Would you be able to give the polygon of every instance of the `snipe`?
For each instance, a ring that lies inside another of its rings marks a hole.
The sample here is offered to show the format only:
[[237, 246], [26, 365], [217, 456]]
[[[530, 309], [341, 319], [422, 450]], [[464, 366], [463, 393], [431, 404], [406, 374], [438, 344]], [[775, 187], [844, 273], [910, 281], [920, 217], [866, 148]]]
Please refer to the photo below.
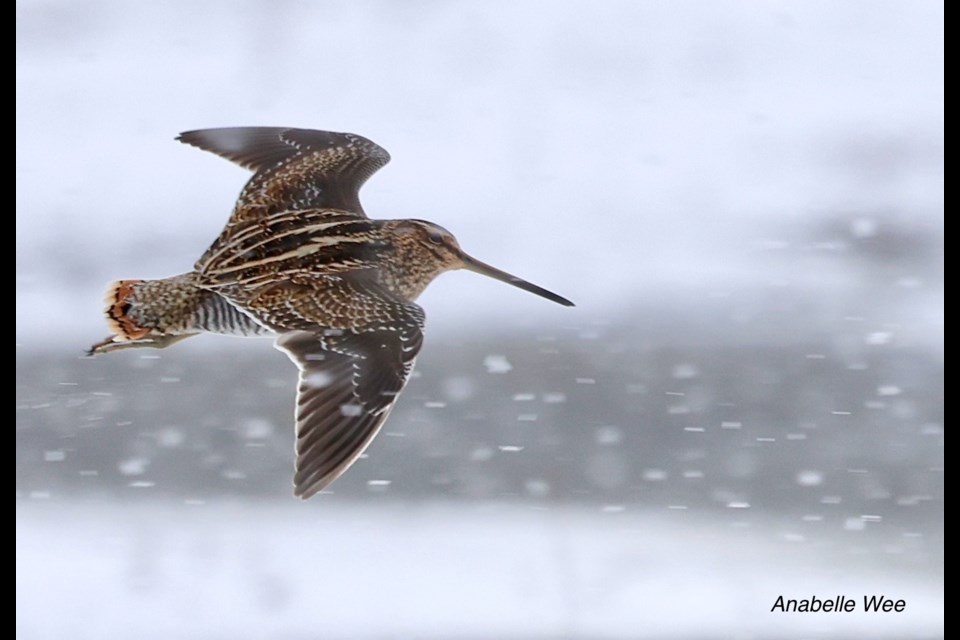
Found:
[[254, 171], [222, 232], [190, 272], [160, 280], [121, 280], [108, 288], [106, 316], [113, 334], [90, 349], [90, 355], [133, 347], [162, 348], [201, 331], [244, 336], [277, 335], [276, 346], [287, 353], [300, 370], [296, 415], [295, 495], [307, 499], [339, 477], [360, 455], [376, 435], [406, 383], [422, 343], [424, 312], [414, 301], [436, 276], [451, 269], [470, 269], [570, 307], [569, 300], [474, 259], [461, 250], [453, 235], [438, 225], [420, 220], [370, 220], [364, 213], [357, 195], [362, 184], [390, 159], [386, 150], [358, 135], [289, 128], [245, 127], [189, 131], [178, 136], [180, 141], [221, 156]]

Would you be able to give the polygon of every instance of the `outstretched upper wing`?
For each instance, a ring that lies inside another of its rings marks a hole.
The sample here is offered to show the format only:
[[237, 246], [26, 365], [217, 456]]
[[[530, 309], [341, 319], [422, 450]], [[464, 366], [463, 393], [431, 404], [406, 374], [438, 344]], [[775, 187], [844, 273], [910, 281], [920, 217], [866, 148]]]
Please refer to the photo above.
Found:
[[397, 306], [389, 324], [378, 323], [364, 328], [341, 330], [293, 331], [279, 336], [276, 346], [287, 353], [300, 369], [296, 416], [296, 440], [295, 495], [306, 499], [336, 480], [360, 455], [378, 432], [407, 381], [422, 343], [423, 312], [418, 305], [408, 303]]
[[246, 220], [256, 219], [271, 213], [311, 209], [338, 209], [364, 215], [358, 196], [359, 189], [370, 176], [389, 161], [390, 155], [382, 148], [360, 135], [291, 128], [267, 127], [235, 127], [188, 131], [177, 136], [180, 141], [221, 156], [256, 172], [241, 193], [228, 226]]

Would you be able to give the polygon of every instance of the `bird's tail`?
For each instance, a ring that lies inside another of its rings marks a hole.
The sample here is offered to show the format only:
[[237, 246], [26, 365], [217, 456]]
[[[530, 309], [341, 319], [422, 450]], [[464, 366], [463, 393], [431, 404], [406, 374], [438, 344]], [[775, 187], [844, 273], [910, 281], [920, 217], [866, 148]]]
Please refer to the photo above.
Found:
[[89, 349], [91, 355], [120, 349], [146, 347], [163, 348], [190, 336], [205, 332], [242, 336], [272, 335], [273, 331], [236, 307], [219, 293], [199, 287], [194, 271], [168, 278], [148, 280], [121, 280], [110, 283], [105, 296], [105, 318], [112, 334]]
[[116, 341], [127, 341], [140, 339], [148, 333], [151, 329], [138, 326], [129, 316], [131, 306], [129, 300], [138, 285], [142, 284], [144, 280], [119, 280], [110, 283], [104, 297], [104, 301], [106, 305], [105, 314], [108, 325], [113, 334], [112, 339]]

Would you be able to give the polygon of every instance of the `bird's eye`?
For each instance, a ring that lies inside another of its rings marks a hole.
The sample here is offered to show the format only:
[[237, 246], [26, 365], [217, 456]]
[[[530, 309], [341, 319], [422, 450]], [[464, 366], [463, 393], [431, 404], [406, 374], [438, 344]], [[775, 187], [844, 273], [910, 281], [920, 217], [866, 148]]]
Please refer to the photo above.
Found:
[[443, 234], [439, 232], [430, 232], [428, 236], [429, 241], [435, 244], [443, 244]]

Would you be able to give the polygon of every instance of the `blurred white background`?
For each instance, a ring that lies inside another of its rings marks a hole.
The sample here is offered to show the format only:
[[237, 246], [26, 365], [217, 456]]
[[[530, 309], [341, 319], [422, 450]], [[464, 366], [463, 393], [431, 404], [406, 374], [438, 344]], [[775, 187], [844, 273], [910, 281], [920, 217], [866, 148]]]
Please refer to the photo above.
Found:
[[[633, 2], [388, 2], [26, 0], [17, 2], [17, 608], [18, 637], [790, 637], [937, 636], [942, 634], [943, 6], [938, 2]], [[146, 362], [137, 354], [80, 362], [75, 356], [106, 333], [100, 312], [103, 283], [121, 277], [161, 277], [187, 270], [217, 234], [247, 176], [243, 169], [172, 140], [183, 129], [241, 125], [279, 125], [357, 132], [386, 147], [394, 160], [368, 183], [361, 197], [372, 218], [426, 218], [450, 229], [469, 253], [576, 301], [572, 311], [466, 272], [444, 275], [419, 300], [428, 312], [428, 339], [415, 381], [391, 422], [397, 438], [381, 437], [371, 451], [378, 468], [345, 475], [342, 493], [299, 505], [287, 496], [292, 368], [266, 346], [204, 336]], [[883, 591], [909, 600], [904, 615], [811, 617], [769, 614], [774, 599]], [[517, 408], [508, 420], [538, 414], [516, 404], [535, 393], [542, 429], [556, 424], [560, 445], [535, 431], [511, 440], [455, 441], [450, 433]], [[163, 477], [147, 441], [174, 452], [201, 451], [220, 480], [239, 486], [262, 463], [270, 483], [220, 492], [184, 456]], [[278, 459], [231, 458], [208, 432], [246, 433], [266, 420]], [[503, 457], [494, 480], [473, 471], [486, 452], [527, 437], [523, 456]], [[747, 444], [716, 440], [692, 449], [660, 426], [722, 438], [743, 427]], [[246, 363], [257, 382], [217, 391], [224, 362]], [[488, 384], [484, 354], [506, 354], [517, 371]], [[798, 432], [812, 434], [809, 450], [755, 449]], [[422, 404], [442, 396], [450, 405], [439, 418], [424, 418]], [[254, 421], [236, 431], [231, 412], [250, 410]], [[464, 383], [478, 408], [456, 409]], [[370, 491], [369, 479], [394, 478], [386, 493]], [[89, 461], [119, 442], [113, 462]], [[838, 477], [854, 479], [831, 492], [820, 485]], [[716, 482], [729, 475], [740, 483], [733, 494]], [[583, 458], [586, 481], [570, 470]], [[764, 419], [743, 421], [746, 406]]]
[[[942, 233], [943, 71], [942, 7], [936, 2], [517, 2], [176, 2], [159, 4], [35, 1], [18, 3], [17, 146], [18, 340], [100, 334], [100, 284], [118, 277], [163, 276], [185, 270], [217, 235], [247, 174], [237, 166], [172, 141], [183, 130], [215, 126], [285, 125], [359, 132], [390, 150], [394, 160], [366, 185], [365, 208], [375, 217], [421, 217], [452, 229], [469, 252], [573, 298], [589, 317], [608, 319], [630, 303], [690, 288], [727, 293], [739, 286], [856, 287], [856, 272], [834, 268], [841, 241], [894, 232], [937, 238]], [[442, 278], [423, 297], [435, 332], [519, 312], [556, 318], [556, 308], [465, 273]], [[849, 227], [817, 236], [814, 230], [837, 220]], [[937, 285], [907, 272], [908, 284]]]

